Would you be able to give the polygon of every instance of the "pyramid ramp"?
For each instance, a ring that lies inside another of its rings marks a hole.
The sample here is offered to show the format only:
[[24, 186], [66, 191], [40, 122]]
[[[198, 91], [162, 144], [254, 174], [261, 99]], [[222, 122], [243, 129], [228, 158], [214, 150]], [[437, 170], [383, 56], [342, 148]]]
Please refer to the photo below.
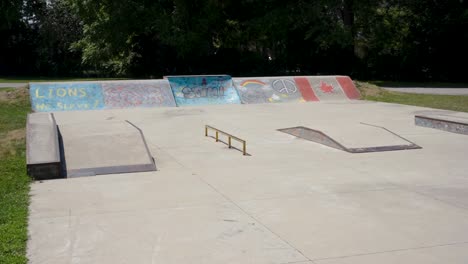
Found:
[[359, 153], [376, 152], [402, 150], [416, 149], [420, 149], [421, 147], [406, 139], [396, 134], [385, 128], [361, 123], [362, 124], [350, 124], [338, 126], [334, 125], [328, 125], [320, 126], [320, 129], [313, 129], [302, 126], [282, 129], [279, 129], [279, 131], [292, 135], [299, 138], [311, 141], [330, 147], [351, 153]]

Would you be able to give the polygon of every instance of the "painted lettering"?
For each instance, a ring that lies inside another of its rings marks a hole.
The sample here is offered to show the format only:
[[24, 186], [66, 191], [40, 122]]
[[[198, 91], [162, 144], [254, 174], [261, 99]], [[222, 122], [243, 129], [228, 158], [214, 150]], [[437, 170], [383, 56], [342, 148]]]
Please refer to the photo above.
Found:
[[36, 106], [36, 110], [47, 110], [49, 108], [48, 105], [44, 104], [37, 104]]
[[39, 94], [39, 89], [36, 89], [36, 94], [35, 92], [36, 98], [45, 98], [45, 96]]
[[196, 98], [217, 97], [223, 97], [225, 94], [225, 88], [222, 86], [218, 87], [202, 87], [204, 88], [196, 87], [193, 88], [185, 87], [182, 90], [182, 94], [185, 96], [183, 97], [189, 99]]
[[87, 94], [85, 88], [79, 88], [80, 97], [84, 97], [88, 95]]
[[65, 97], [67, 94], [67, 90], [66, 90], [63, 88], [58, 88], [56, 92], [58, 97]]
[[75, 97], [77, 96], [77, 92], [78, 92], [76, 88], [69, 88], [68, 91], [68, 95], [71, 96], [75, 96]]

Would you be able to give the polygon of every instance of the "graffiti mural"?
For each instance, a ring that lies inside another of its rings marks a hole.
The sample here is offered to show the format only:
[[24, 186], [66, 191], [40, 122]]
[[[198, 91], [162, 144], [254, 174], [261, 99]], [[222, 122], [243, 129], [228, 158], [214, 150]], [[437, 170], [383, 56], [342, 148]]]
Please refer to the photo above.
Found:
[[236, 104], [242, 103], [247, 104], [265, 103], [296, 102], [359, 99], [360, 95], [351, 79], [346, 76], [315, 76], [281, 77], [233, 78], [227, 75], [209, 75], [205, 76], [170, 76], [163, 80], [139, 80], [92, 82], [42, 83], [30, 83], [30, 94], [32, 109], [36, 112], [69, 111], [142, 107], [170, 107], [190, 105]]
[[227, 75], [221, 75], [217, 76], [171, 76], [167, 77], [171, 87], [177, 106], [192, 105], [228, 104], [240, 104], [240, 99], [238, 94], [232, 83], [232, 78]]
[[104, 102], [101, 85], [97, 83], [30, 83], [30, 97], [33, 111], [39, 112], [62, 111], [91, 110], [104, 108]]
[[344, 93], [339, 83], [337, 82], [336, 77], [330, 76], [318, 76], [314, 77], [309, 77], [309, 82], [315, 94], [319, 99], [320, 101], [335, 100], [347, 100], [348, 98]]
[[253, 79], [239, 78], [234, 78], [233, 80], [241, 98], [242, 102], [246, 104], [265, 103], [290, 102], [304, 102], [301, 92], [293, 78], [277, 77], [270, 77], [268, 78], [257, 78]]
[[168, 82], [165, 80], [154, 80], [149, 81], [114, 82], [108, 82], [110, 83], [103, 82], [102, 86], [106, 108], [123, 108], [146, 107], [172, 107], [176, 106], [174, 98]]

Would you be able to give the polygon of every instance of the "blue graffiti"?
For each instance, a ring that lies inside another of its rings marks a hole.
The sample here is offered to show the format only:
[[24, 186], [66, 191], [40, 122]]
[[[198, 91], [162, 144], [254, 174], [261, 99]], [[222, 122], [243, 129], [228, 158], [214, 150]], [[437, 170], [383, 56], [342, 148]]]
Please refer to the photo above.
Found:
[[189, 105], [198, 105], [221, 104], [240, 104], [240, 99], [236, 90], [233, 86], [231, 77], [227, 75], [221, 75], [219, 76], [181, 76], [167, 77], [171, 86], [176, 102], [178, 106]]
[[100, 109], [104, 108], [104, 100], [101, 85], [97, 83], [32, 83], [30, 86], [30, 96], [33, 110], [37, 112], [64, 111], [89, 110]]

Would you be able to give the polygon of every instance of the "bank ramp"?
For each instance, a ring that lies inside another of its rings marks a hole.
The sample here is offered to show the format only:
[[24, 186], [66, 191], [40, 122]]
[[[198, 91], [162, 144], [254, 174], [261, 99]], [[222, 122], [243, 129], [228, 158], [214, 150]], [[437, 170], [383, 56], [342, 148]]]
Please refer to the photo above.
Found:
[[352, 123], [346, 124], [337, 124], [321, 125], [317, 127], [311, 128], [301, 126], [281, 129], [278, 130], [280, 131], [302, 139], [318, 143], [330, 147], [351, 153], [362, 153], [416, 149], [420, 149], [421, 147], [410, 141], [385, 128], [364, 123], [356, 124]]
[[27, 135], [27, 166], [29, 175], [36, 179], [43, 179], [66, 178], [108, 174], [150, 171], [156, 170], [155, 162], [147, 146], [143, 132], [129, 121], [106, 121], [98, 123], [91, 122], [67, 124], [57, 124], [53, 115], [48, 113], [33, 113], [28, 116]]
[[89, 82], [69, 82], [47, 83], [30, 83], [30, 96], [33, 112], [79, 111], [84, 110], [117, 109], [122, 108], [155, 107], [175, 107], [176, 105], [170, 86], [167, 80], [135, 80], [130, 81], [111, 81]]
[[49, 112], [115, 109], [190, 106], [221, 104], [248, 104], [294, 102], [343, 101], [360, 99], [360, 95], [351, 79], [346, 76], [301, 76], [279, 77], [249, 77], [233, 78], [228, 75], [197, 75], [193, 76], [168, 76], [164, 79], [152, 80], [130, 80], [75, 82], [30, 83], [30, 96], [33, 112]]
[[233, 85], [231, 76], [227, 75], [202, 75], [198, 76], [168, 76], [164, 77], [169, 81], [177, 106], [203, 105], [224, 104], [240, 104], [241, 102], [237, 91]]
[[360, 95], [350, 78], [346, 76], [299, 76], [295, 77], [270, 77], [232, 78], [243, 104], [271, 103], [292, 102], [336, 101], [351, 100], [359, 99]]

